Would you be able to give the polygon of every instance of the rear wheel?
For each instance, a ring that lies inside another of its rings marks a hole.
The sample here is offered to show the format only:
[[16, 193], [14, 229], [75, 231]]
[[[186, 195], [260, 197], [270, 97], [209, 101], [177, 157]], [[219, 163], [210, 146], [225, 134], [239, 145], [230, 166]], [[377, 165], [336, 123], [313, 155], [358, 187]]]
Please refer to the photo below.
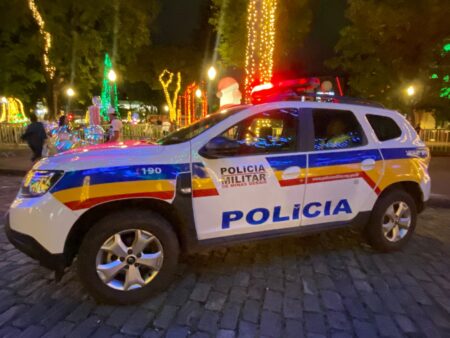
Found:
[[402, 190], [392, 190], [380, 198], [375, 205], [370, 221], [366, 229], [368, 239], [371, 245], [378, 250], [385, 252], [395, 251], [400, 249], [408, 242], [416, 227], [417, 211], [416, 205], [414, 199], [406, 192]]
[[140, 210], [134, 210], [115, 213], [107, 216], [96, 223], [86, 235], [81, 245], [78, 257], [78, 271], [80, 279], [85, 287], [93, 297], [102, 302], [121, 304], [130, 304], [140, 302], [169, 285], [177, 265], [179, 253], [179, 246], [177, 238], [171, 226], [164, 218], [153, 212]]

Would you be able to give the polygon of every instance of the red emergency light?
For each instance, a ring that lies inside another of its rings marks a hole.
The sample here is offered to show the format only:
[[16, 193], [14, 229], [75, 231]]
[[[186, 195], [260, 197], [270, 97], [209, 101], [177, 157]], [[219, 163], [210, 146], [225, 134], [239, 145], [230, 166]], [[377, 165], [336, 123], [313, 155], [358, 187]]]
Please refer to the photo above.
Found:
[[342, 86], [338, 77], [335, 78], [338, 92], [337, 96], [335, 92], [330, 90], [329, 80], [325, 80], [322, 84], [319, 78], [301, 78], [297, 79], [280, 81], [275, 84], [271, 83], [266, 83], [254, 86], [251, 92], [251, 102], [254, 104], [269, 102], [293, 100], [322, 102], [333, 103], [354, 104], [373, 107], [384, 108], [380, 103], [375, 102], [362, 98], [349, 97], [343, 96]]
[[270, 98], [274, 98], [274, 96], [292, 94], [298, 95], [302, 93], [314, 93], [315, 90], [320, 87], [320, 80], [317, 78], [299, 78], [297, 79], [285, 80], [277, 82], [276, 84], [270, 83], [266, 83], [258, 85], [253, 88], [251, 92], [251, 100], [253, 104], [265, 102]]
[[322, 83], [320, 78], [316, 77], [310, 77], [308, 78], [299, 78], [279, 81], [275, 83], [264, 83], [253, 87], [251, 94], [251, 102], [254, 104], [276, 100], [291, 99], [312, 100], [326, 102], [337, 102], [343, 95], [343, 93], [339, 77], [335, 77], [335, 87], [337, 84], [338, 95], [335, 95], [334, 91], [329, 90], [334, 87], [329, 88], [332, 80], [326, 79]]

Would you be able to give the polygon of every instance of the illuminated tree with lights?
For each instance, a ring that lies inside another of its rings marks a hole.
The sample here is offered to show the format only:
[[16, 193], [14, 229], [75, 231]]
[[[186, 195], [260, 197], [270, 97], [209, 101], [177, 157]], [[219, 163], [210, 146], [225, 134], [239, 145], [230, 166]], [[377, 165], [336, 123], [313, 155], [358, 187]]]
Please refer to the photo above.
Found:
[[28, 6], [34, 19], [39, 28], [39, 33], [43, 40], [43, 53], [42, 51], [43, 66], [46, 80], [49, 86], [51, 93], [48, 98], [49, 98], [49, 103], [52, 103], [52, 107], [49, 107], [53, 114], [50, 114], [55, 117], [57, 113], [58, 109], [58, 97], [56, 89], [57, 83], [55, 78], [56, 68], [51, 61], [49, 56], [52, 45], [52, 37], [50, 33], [45, 29], [45, 22], [43, 19], [41, 14], [38, 9], [34, 0], [28, 0]]
[[102, 87], [101, 100], [101, 106], [100, 113], [104, 120], [109, 120], [108, 113], [108, 108], [113, 107], [118, 115], [119, 117], [118, 103], [117, 86], [115, 81], [116, 79], [111, 60], [108, 54], [106, 52], [104, 62], [104, 67]]
[[266, 83], [271, 81], [273, 72], [273, 56], [275, 44], [275, 21], [277, 6], [277, 0], [250, 0], [247, 9], [247, 42], [245, 62], [245, 70], [246, 74], [245, 83], [245, 100], [249, 100], [252, 87], [256, 84]]
[[177, 104], [178, 94], [181, 88], [181, 75], [179, 71], [177, 74], [177, 81], [175, 89], [173, 93], [173, 97], [170, 96], [169, 88], [173, 80], [174, 74], [166, 69], [159, 75], [159, 82], [161, 83], [169, 111], [169, 118], [171, 123], [176, 123], [177, 117]]
[[0, 102], [1, 108], [0, 122], [7, 123], [22, 123], [28, 121], [28, 120], [25, 116], [22, 102], [18, 99], [13, 97], [2, 97]]

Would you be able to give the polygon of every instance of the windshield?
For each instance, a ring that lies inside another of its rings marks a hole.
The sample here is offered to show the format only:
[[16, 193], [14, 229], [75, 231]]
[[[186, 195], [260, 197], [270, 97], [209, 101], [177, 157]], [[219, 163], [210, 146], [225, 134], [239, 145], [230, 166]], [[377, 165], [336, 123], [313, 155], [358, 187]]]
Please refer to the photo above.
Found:
[[188, 141], [207, 130], [228, 117], [247, 108], [249, 106], [240, 106], [238, 107], [232, 108], [225, 110], [221, 112], [217, 112], [202, 119], [189, 126], [185, 127], [173, 132], [157, 141], [157, 144], [163, 145], [167, 145], [180, 143]]

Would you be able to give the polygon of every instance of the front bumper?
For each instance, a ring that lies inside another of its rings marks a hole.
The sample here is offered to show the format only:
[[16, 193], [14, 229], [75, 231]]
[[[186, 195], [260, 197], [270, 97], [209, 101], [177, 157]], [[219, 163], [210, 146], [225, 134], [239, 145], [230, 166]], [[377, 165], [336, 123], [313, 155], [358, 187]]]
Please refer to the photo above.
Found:
[[40, 264], [48, 268], [53, 270], [62, 272], [67, 265], [67, 261], [64, 254], [53, 254], [49, 252], [32, 237], [13, 230], [11, 229], [9, 219], [9, 214], [7, 214], [6, 217], [5, 231], [8, 239], [16, 248], [34, 259], [38, 260]]

